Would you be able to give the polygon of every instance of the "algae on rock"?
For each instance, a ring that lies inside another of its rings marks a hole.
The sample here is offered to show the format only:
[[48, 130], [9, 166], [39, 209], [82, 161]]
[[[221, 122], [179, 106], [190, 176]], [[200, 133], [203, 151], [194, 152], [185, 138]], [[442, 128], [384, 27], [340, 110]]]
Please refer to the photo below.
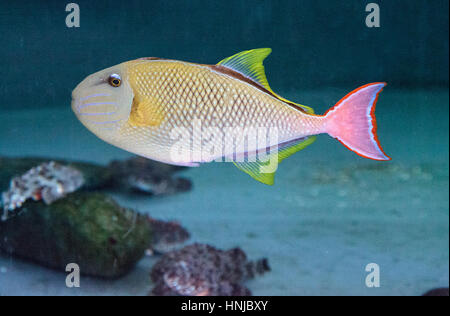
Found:
[[78, 192], [72, 194], [49, 205], [42, 202], [29, 201], [24, 204], [19, 214], [5, 222], [0, 223], [0, 249], [8, 253], [37, 262], [48, 267], [65, 271], [66, 264], [73, 263], [79, 264], [81, 274], [107, 278], [117, 278], [128, 272], [143, 256], [151, 241], [151, 232], [146, 217], [131, 210], [120, 207], [114, 200], [107, 196], [99, 193]]

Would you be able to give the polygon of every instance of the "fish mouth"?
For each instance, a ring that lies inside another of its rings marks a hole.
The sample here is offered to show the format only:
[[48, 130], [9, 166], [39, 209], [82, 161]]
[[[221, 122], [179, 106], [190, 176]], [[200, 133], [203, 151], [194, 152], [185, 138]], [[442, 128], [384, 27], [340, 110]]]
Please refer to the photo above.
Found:
[[77, 115], [79, 114], [78, 110], [77, 110], [79, 102], [80, 101], [72, 96], [71, 103], [71, 108], [73, 112]]

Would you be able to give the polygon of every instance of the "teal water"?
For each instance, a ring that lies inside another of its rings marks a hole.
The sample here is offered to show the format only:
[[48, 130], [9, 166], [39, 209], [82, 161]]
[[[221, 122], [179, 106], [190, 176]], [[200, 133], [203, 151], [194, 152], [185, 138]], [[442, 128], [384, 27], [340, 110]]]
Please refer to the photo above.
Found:
[[[449, 257], [449, 203], [448, 110], [440, 110], [449, 100], [447, 91], [439, 90], [431, 92], [385, 90], [379, 102], [377, 113], [380, 139], [393, 160], [387, 163], [373, 162], [358, 157], [330, 138], [322, 136], [309, 148], [280, 164], [275, 186], [268, 187], [258, 183], [228, 163], [213, 163], [190, 169], [183, 173], [194, 182], [193, 192], [162, 198], [135, 198], [114, 194], [120, 203], [163, 219], [177, 219], [192, 232], [192, 241], [204, 242], [225, 248], [240, 246], [252, 257], [268, 256], [274, 271], [248, 284], [255, 295], [419, 295], [431, 288], [448, 285]], [[0, 113], [0, 132], [4, 135], [0, 155], [23, 156], [36, 154], [105, 163], [112, 159], [129, 157], [127, 153], [106, 144], [91, 134], [75, 120], [69, 109], [42, 109]], [[44, 269], [17, 259], [0, 256], [0, 265], [6, 272], [0, 274], [0, 294], [99, 295], [109, 294], [144, 295], [152, 288], [147, 274], [156, 258], [145, 258], [132, 273], [123, 279], [112, 282], [84, 279], [81, 289], [69, 289], [65, 287], [65, 274]], [[345, 92], [324, 90], [291, 95], [293, 99], [314, 99], [319, 108], [324, 107]], [[382, 287], [374, 289], [365, 287], [365, 266], [372, 262], [380, 264]], [[424, 104], [438, 110], [431, 113], [424, 109]]]
[[[364, 23], [366, 12], [361, 1], [332, 2], [300, 1], [273, 2], [269, 1], [197, 1], [189, 3], [154, 1], [129, 1], [121, 3], [80, 1], [81, 26], [78, 30], [65, 27], [65, 4], [59, 1], [0, 2], [0, 66], [3, 76], [0, 86], [0, 156], [22, 157], [37, 156], [74, 159], [102, 163], [132, 155], [102, 142], [81, 125], [70, 110], [70, 90], [89, 73], [127, 60], [145, 56], [166, 57], [204, 63], [214, 63], [241, 50], [259, 47], [272, 47], [274, 51], [266, 63], [269, 82], [275, 91], [287, 98], [314, 107], [317, 113], [323, 113], [351, 90], [371, 81], [387, 81], [389, 85], [380, 96], [377, 108], [379, 137], [384, 149], [393, 159], [389, 162], [374, 162], [360, 158], [327, 136], [320, 136], [314, 144], [281, 163], [273, 188], [259, 184], [230, 164], [214, 163], [183, 171], [194, 183], [192, 192], [161, 198], [138, 198], [112, 193], [120, 203], [159, 218], [179, 220], [192, 234], [192, 241], [205, 242], [221, 248], [242, 247], [251, 258], [268, 257], [273, 272], [248, 283], [254, 295], [419, 295], [432, 288], [449, 286], [449, 122], [448, 61], [448, 1], [377, 1], [381, 9], [381, 28], [369, 30]], [[81, 289], [65, 288], [65, 275], [0, 253], [0, 295], [103, 295], [107, 294], [144, 295], [152, 288], [148, 275], [155, 258], [146, 258], [126, 277], [116, 281], [104, 281], [84, 277]], [[381, 288], [366, 288], [364, 267], [371, 262], [379, 264], [381, 272]]]

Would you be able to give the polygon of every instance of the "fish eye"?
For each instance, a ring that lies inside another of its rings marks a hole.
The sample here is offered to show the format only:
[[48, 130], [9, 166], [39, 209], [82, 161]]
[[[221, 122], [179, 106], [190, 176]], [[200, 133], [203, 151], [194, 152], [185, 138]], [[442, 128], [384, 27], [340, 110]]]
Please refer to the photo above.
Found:
[[118, 87], [120, 86], [122, 81], [120, 76], [117, 74], [111, 74], [109, 77], [108, 81], [110, 85], [114, 87]]

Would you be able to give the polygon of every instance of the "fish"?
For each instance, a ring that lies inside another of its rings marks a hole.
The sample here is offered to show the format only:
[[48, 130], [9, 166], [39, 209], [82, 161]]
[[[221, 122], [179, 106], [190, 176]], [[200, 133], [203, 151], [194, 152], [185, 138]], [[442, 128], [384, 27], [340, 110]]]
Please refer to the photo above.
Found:
[[327, 134], [336, 139], [346, 147], [360, 156], [374, 160], [385, 161], [391, 159], [383, 150], [378, 139], [375, 108], [379, 95], [385, 86], [386, 82], [375, 82], [364, 85], [350, 92], [324, 114], [318, 116], [311, 107], [287, 100], [274, 92], [269, 85], [263, 63], [272, 50], [267, 47], [240, 52], [213, 65], [202, 64], [154, 57], [141, 58], [125, 62], [90, 75], [80, 82], [72, 92], [72, 110], [83, 125], [103, 141], [140, 156], [165, 163], [182, 166], [198, 166], [203, 163], [214, 162], [232, 162], [239, 169], [260, 182], [270, 185], [274, 184], [275, 173], [281, 161], [312, 144], [318, 134]]

